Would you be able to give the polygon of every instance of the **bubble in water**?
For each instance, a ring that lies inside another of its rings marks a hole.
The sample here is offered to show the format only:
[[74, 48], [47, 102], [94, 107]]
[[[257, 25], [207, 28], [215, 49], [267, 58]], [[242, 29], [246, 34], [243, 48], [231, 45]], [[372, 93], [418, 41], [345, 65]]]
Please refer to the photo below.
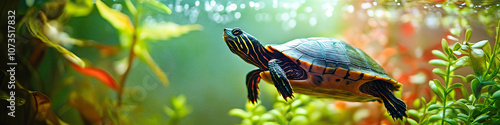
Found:
[[254, 7], [254, 4], [256, 4], [252, 1], [249, 2], [249, 7]]
[[188, 10], [189, 9], [189, 5], [187, 4], [184, 5], [184, 10]]
[[233, 11], [237, 9], [237, 5], [233, 3], [231, 4], [227, 7], [226, 6], [226, 11], [229, 12]]
[[112, 7], [114, 10], [121, 11], [122, 9], [122, 5], [120, 4], [113, 4]]
[[243, 3], [241, 5], [240, 3], [240, 8], [243, 9], [247, 6]]
[[312, 8], [310, 7], [306, 7], [305, 10], [305, 12], [312, 12]]
[[348, 5], [345, 9], [348, 11], [346, 12], [353, 13], [354, 11], [354, 6], [352, 5]]
[[283, 13], [281, 16], [281, 20], [286, 21], [290, 19], [290, 17], [288, 13]]
[[291, 28], [294, 28], [296, 25], [296, 21], [293, 19], [292, 19], [288, 22], [288, 26]]
[[208, 1], [205, 1], [205, 11], [211, 11], [213, 9], [213, 5], [212, 7]]
[[183, 10], [181, 5], [176, 5], [175, 7], [175, 11], [178, 12], [182, 12], [182, 10]]
[[190, 12], [189, 17], [190, 22], [192, 23], [196, 23], [198, 16], [200, 12], [198, 9], [193, 7]]
[[213, 20], [217, 22], [215, 23], [220, 23], [220, 21], [221, 15], [218, 13], [214, 13], [212, 16]]
[[200, 2], [198, 1], [197, 2], [196, 0], [195, 5], [197, 8], [200, 4]]
[[315, 26], [317, 23], [317, 21], [315, 17], [311, 17], [309, 20], [309, 24], [312, 26]]
[[224, 10], [224, 6], [219, 4], [220, 5], [217, 5], [216, 11], [219, 12], [223, 11]]
[[362, 3], [361, 6], [361, 8], [366, 9], [370, 8], [371, 6], [371, 4], [369, 3]]
[[295, 17], [297, 16], [297, 12], [295, 11], [291, 11], [290, 13], [290, 17], [294, 18]]
[[210, 6], [215, 6], [216, 4], [217, 3], [213, 0], [211, 1], [210, 2]]
[[373, 17], [374, 15], [374, 14], [373, 10], [367, 10], [367, 14], [369, 17]]
[[277, 8], [278, 6], [278, 0], [273, 0], [273, 8]]
[[236, 19], [242, 18], [241, 17], [241, 13], [240, 12], [236, 12], [234, 15]]
[[384, 15], [384, 11], [381, 9], [379, 9], [375, 11], [375, 16], [379, 17], [383, 17]]

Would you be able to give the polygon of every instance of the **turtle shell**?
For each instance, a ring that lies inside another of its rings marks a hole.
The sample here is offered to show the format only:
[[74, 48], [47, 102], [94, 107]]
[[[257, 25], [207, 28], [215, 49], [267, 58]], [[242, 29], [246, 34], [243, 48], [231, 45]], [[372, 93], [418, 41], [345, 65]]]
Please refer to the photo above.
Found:
[[346, 43], [340, 40], [331, 38], [308, 38], [296, 39], [281, 45], [269, 45], [265, 47], [272, 52], [280, 52], [301, 67], [307, 72], [307, 79], [303, 80], [290, 80], [290, 84], [292, 85], [294, 92], [306, 94], [321, 97], [325, 97], [350, 101], [369, 101], [380, 100], [378, 98], [360, 91], [359, 88], [362, 84], [376, 80], [384, 81], [394, 86], [394, 90], [399, 90], [402, 85], [390, 77], [380, 65], [361, 50]]

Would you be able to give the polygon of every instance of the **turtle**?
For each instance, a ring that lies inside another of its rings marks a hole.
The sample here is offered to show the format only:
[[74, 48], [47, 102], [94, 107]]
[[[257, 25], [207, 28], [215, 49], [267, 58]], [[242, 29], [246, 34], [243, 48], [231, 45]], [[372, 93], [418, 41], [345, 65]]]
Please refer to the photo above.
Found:
[[285, 100], [294, 98], [293, 93], [297, 93], [326, 98], [356, 102], [362, 102], [377, 101], [382, 103], [393, 118], [400, 119], [407, 116], [406, 111], [407, 111], [405, 102], [395, 96], [393, 92], [398, 91], [402, 88], [402, 84], [391, 78], [380, 65], [361, 50], [346, 43], [340, 40], [332, 38], [318, 37], [303, 38], [295, 39], [280, 45], [269, 45], [263, 46], [258, 39], [236, 26], [235, 28], [225, 28], [223, 34], [223, 38], [232, 53], [236, 54], [246, 62], [257, 67], [249, 72], [246, 76], [246, 85], [248, 93], [248, 99], [251, 103], [255, 103], [259, 98], [259, 83], [261, 79], [269, 83], [273, 83], [278, 92]]

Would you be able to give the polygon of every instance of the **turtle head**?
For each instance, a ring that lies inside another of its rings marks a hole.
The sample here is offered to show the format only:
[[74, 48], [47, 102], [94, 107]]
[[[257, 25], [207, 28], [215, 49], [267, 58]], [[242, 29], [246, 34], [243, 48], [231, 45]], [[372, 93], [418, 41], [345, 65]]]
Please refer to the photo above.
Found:
[[263, 68], [267, 68], [267, 60], [270, 55], [269, 53], [255, 37], [245, 32], [236, 26], [234, 29], [229, 28], [225, 28], [223, 33], [223, 37], [225, 42], [231, 51], [232, 53], [236, 54], [241, 57], [241, 58], [247, 62], [257, 66], [258, 67]]

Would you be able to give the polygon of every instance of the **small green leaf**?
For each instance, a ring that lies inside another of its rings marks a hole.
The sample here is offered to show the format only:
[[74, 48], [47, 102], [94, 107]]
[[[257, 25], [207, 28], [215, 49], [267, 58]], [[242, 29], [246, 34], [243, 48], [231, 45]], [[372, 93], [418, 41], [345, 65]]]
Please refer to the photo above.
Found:
[[461, 48], [461, 44], [458, 42], [456, 42], [453, 47], [453, 51], [456, 51], [460, 49]]
[[492, 80], [487, 80], [489, 81], [484, 81], [480, 83], [484, 86], [489, 85], [494, 85], [496, 82]]
[[407, 118], [408, 123], [411, 125], [418, 125], [418, 123], [414, 120], [411, 118]]
[[443, 51], [449, 56], [452, 54], [450, 53], [448, 52], [450, 52], [449, 50], [448, 41], [447, 43], [446, 39], [443, 38], [441, 43]]
[[471, 29], [467, 29], [466, 32], [465, 36], [465, 40], [467, 43], [470, 39], [471, 35], [472, 32]]
[[446, 71], [443, 69], [439, 68], [435, 68], [431, 71], [434, 73], [443, 78], [447, 77], [446, 76], [446, 72], [445, 74]]
[[470, 49], [471, 57], [470, 55], [471, 66], [474, 71], [474, 72], [476, 75], [477, 76], [481, 76], [485, 73], [486, 67], [485, 65], [486, 61], [486, 57], [483, 50], [481, 49], [472, 49], [471, 51]]
[[[491, 98], [494, 99], [499, 99], [500, 97], [500, 90], [497, 90], [497, 91], [493, 93]], [[500, 102], [496, 102], [496, 103], [500, 103]]]
[[465, 82], [471, 82], [474, 78], [475, 80], [476, 76], [472, 74], [470, 74], [466, 76], [467, 81]]
[[479, 81], [478, 79], [474, 79], [474, 81], [473, 79], [471, 83], [471, 87], [474, 97], [477, 99], [481, 98], [480, 97], [480, 92], [482, 88], [482, 86]]
[[415, 108], [419, 108], [421, 103], [419, 100], [415, 99], [413, 103], [413, 105]]
[[469, 118], [469, 116], [465, 114], [459, 114], [456, 116], [463, 118]]
[[444, 66], [448, 65], [448, 62], [444, 60], [438, 59], [433, 59], [429, 61], [429, 64], [436, 66]]
[[439, 88], [440, 91], [444, 92], [446, 90], [442, 84], [438, 79], [433, 79], [433, 80], [438, 88]]
[[110, 8], [105, 4], [102, 1], [98, 0], [95, 4], [101, 16], [102, 17], [108, 21], [112, 26], [121, 31], [124, 31], [128, 33], [133, 33], [131, 32], [135, 29], [134, 28], [130, 19], [127, 15], [120, 12], [116, 10]]
[[252, 115], [248, 113], [241, 109], [239, 109], [235, 108], [237, 109], [232, 109], [229, 111], [229, 115], [236, 116], [244, 119], [247, 118], [248, 118]]
[[291, 121], [290, 120], [290, 125], [302, 125], [309, 124], [308, 121], [310, 120], [306, 119], [308, 118], [302, 115], [298, 115], [298, 116], [293, 117]]
[[419, 112], [417, 110], [411, 109], [409, 111], [408, 109], [408, 114], [411, 116], [418, 117]]
[[444, 107], [439, 104], [433, 104], [429, 106], [427, 110], [427, 111], [431, 111], [436, 109], [440, 109]]
[[462, 67], [470, 65], [469, 56], [463, 56], [454, 61], [454, 62], [452, 66], [454, 67], [453, 70], [450, 71], [453, 71], [457, 69], [462, 68]]
[[146, 3], [144, 4], [148, 6], [148, 8], [152, 8], [161, 11], [159, 12], [164, 12], [168, 14], [171, 14], [171, 10], [164, 4], [156, 0], [141, 0], [139, 1]]
[[131, 0], [125, 0], [125, 4], [126, 6], [130, 12], [131, 13], [134, 15], [136, 15], [137, 11], [137, 10], [133, 4], [132, 4]]
[[150, 68], [160, 80], [161, 81], [163, 86], [167, 86], [169, 85], [169, 81], [168, 78], [163, 70], [159, 67], [151, 56], [144, 42], [139, 42], [134, 47], [134, 51], [137, 56], [143, 61], [147, 63]]
[[420, 99], [421, 103], [425, 109], [426, 107], [427, 109], [427, 103], [424, 97], [422, 97]]
[[171, 22], [164, 22], [162, 23], [151, 23], [145, 24], [137, 30], [140, 34], [140, 40], [146, 40], [155, 41], [164, 40], [168, 40], [172, 38], [178, 37], [184, 34], [188, 33], [192, 31], [201, 30], [203, 26], [195, 24], [187, 25], [181, 25]]
[[450, 77], [459, 78], [464, 82], [468, 82], [467, 81], [466, 77], [459, 75], [453, 75]]
[[460, 36], [461, 30], [461, 28], [451, 28], [449, 29], [451, 34], [455, 36]]
[[[439, 89], [434, 81], [429, 81], [429, 85], [432, 91], [441, 99], [443, 99], [443, 95], [444, 96], [442, 91]], [[437, 84], [439, 84], [438, 82]]]
[[458, 122], [455, 120], [448, 118], [444, 118], [444, 121], [450, 123], [452, 125], [458, 125]]
[[446, 91], [448, 93], [449, 93], [456, 88], [462, 87], [464, 85], [461, 83], [455, 83], [450, 86], [449, 87]]
[[484, 120], [490, 117], [488, 116], [490, 115], [484, 114], [476, 118], [473, 122], [474, 123], [482, 122], [482, 120]]
[[471, 46], [471, 48], [481, 48], [485, 46], [487, 44], [489, 44], [488, 40], [483, 40], [481, 41], [480, 41]]
[[432, 50], [432, 54], [444, 60], [448, 60], [447, 56], [442, 52], [438, 50]]
[[429, 122], [435, 122], [442, 119], [442, 118], [441, 114], [436, 114], [429, 117]]

